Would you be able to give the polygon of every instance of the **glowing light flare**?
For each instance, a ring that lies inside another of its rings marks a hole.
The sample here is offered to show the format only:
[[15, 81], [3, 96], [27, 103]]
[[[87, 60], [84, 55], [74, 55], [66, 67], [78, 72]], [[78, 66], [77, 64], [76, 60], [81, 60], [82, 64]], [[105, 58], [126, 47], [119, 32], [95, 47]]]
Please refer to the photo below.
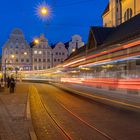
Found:
[[45, 16], [48, 15], [49, 11], [47, 7], [43, 7], [40, 9], [40, 13]]
[[27, 55], [27, 52], [24, 52], [24, 55]]
[[35, 9], [36, 9], [36, 15], [42, 20], [49, 20], [52, 16], [52, 8], [47, 4], [46, 4], [45, 0], [43, 3], [39, 3]]
[[12, 58], [15, 58], [15, 55], [11, 55]]
[[35, 38], [37, 39], [34, 39], [34, 43], [37, 44], [39, 44], [39, 39]]

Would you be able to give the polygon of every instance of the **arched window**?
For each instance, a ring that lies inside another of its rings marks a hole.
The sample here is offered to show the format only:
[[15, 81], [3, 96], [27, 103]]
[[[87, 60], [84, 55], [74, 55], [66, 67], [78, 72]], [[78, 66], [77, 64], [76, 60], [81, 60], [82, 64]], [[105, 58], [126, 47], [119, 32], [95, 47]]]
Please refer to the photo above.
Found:
[[124, 14], [124, 21], [126, 21], [130, 19], [132, 17], [133, 13], [132, 9], [130, 8], [128, 8]]

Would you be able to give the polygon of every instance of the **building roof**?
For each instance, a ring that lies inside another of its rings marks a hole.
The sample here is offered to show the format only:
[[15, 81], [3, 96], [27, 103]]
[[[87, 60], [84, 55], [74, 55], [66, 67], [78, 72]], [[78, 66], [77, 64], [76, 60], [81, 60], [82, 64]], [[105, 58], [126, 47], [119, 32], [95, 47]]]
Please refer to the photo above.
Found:
[[[116, 27], [111, 28], [105, 27], [94, 27], [96, 26], [91, 27], [89, 38], [89, 41], [92, 39], [95, 43], [97, 45], [95, 50], [102, 48], [109, 47], [107, 46], [123, 43], [129, 41], [127, 40], [137, 39], [135, 38], [140, 37], [140, 14], [137, 15], [129, 20]], [[76, 51], [77, 52], [72, 53], [68, 59], [70, 59], [75, 56], [78, 55], [79, 55], [86, 51], [85, 49], [90, 49], [92, 48], [81, 47], [81, 48]], [[89, 45], [90, 43], [88, 41], [88, 43]], [[87, 51], [90, 52], [92, 51]], [[91, 33], [92, 31], [92, 35]], [[94, 37], [91, 37], [92, 36]]]
[[94, 38], [96, 42], [97, 48], [101, 48], [100, 47], [112, 45], [125, 42], [125, 41], [136, 38], [136, 37], [140, 36], [140, 14], [137, 15], [129, 20], [116, 27], [109, 28], [107, 27], [94, 27], [96, 26], [91, 27], [91, 30], [93, 33]]
[[123, 23], [115, 28], [112, 28], [112, 30], [108, 36], [103, 42], [103, 44], [104, 46], [109, 45], [115, 44], [117, 43], [121, 43], [131, 39], [133, 39], [139, 36], [140, 36], [140, 14], [137, 15], [126, 22]]
[[102, 16], [106, 14], [109, 10], [109, 3], [108, 3], [103, 13], [102, 12]]
[[107, 27], [105, 28], [106, 27], [101, 27], [93, 26], [92, 28], [91, 26], [91, 31], [92, 31], [94, 38], [96, 42], [97, 47], [98, 46], [102, 44], [103, 44], [104, 40], [108, 39], [107, 38], [110, 34], [110, 33], [114, 31], [114, 28]]

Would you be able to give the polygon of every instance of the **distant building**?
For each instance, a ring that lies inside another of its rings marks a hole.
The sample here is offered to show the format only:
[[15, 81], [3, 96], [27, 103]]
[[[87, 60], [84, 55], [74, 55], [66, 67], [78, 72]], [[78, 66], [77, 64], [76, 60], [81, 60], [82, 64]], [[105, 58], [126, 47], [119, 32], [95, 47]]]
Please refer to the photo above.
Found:
[[79, 35], [74, 35], [73, 34], [72, 39], [69, 43], [69, 45], [68, 49], [69, 55], [74, 52], [81, 47], [84, 46], [84, 42], [82, 41], [82, 37]]
[[4, 44], [2, 52], [2, 69], [4, 70], [5, 68], [13, 70], [12, 69], [26, 70], [30, 70], [32, 69], [31, 50], [31, 49], [24, 37], [24, 35], [20, 29], [14, 29], [11, 33], [9, 38], [5, 44]]
[[40, 70], [47, 69], [53, 67], [51, 61], [52, 61], [51, 58], [52, 60], [51, 56], [52, 52], [52, 48], [49, 46], [48, 41], [44, 36], [45, 35], [41, 35], [38, 39], [39, 43], [33, 46], [32, 51], [32, 64], [33, 70]]
[[140, 0], [110, 0], [102, 15], [103, 21], [103, 26], [106, 27], [115, 27], [126, 21], [140, 13]]
[[53, 60], [53, 66], [55, 66], [65, 61], [65, 59], [67, 59], [68, 55], [68, 51], [65, 47], [65, 44], [61, 42], [57, 43], [53, 49], [53, 54], [52, 52], [53, 56], [52, 54]]
[[50, 46], [49, 45], [48, 40], [44, 37], [46, 36], [42, 35], [38, 38], [37, 39], [38, 42], [33, 42], [29, 45], [27, 41], [25, 40], [23, 32], [19, 29], [14, 29], [11, 33], [9, 38], [8, 41], [4, 44], [2, 54], [2, 69], [4, 72], [5, 68], [11, 70], [21, 70], [25, 71], [34, 70], [41, 70], [48, 69], [54, 67], [63, 62], [68, 58], [68, 56], [83, 46], [84, 46], [84, 42], [82, 40], [81, 36], [77, 35], [72, 36], [72, 40], [70, 42], [64, 43], [60, 42], [54, 45]]

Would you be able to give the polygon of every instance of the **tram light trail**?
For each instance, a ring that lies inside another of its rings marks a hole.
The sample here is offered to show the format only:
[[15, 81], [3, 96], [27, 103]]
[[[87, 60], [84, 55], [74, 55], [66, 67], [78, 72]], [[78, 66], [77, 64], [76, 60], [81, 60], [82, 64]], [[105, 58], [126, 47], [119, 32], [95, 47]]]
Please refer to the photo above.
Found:
[[136, 41], [125, 45], [120, 46], [116, 48], [111, 49], [107, 51], [101, 52], [97, 54], [92, 55], [85, 58], [80, 59], [75, 61], [73, 61], [69, 63], [64, 65], [63, 67], [67, 67], [72, 65], [75, 64], [76, 64], [83, 61], [88, 60], [92, 58], [95, 58], [103, 55], [107, 55], [107, 54], [111, 53], [125, 49], [137, 46], [138, 45], [140, 45], [140, 41]]

